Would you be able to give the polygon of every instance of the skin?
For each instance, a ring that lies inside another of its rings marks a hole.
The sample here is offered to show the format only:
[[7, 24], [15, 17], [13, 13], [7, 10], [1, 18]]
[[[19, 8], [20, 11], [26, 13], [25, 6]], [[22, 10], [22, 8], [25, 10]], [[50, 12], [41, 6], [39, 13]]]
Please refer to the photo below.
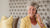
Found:
[[36, 25], [37, 23], [37, 22], [35, 18], [36, 15], [36, 18], [37, 18], [39, 22], [41, 27], [45, 26], [44, 25], [42, 22], [41, 18], [39, 14], [35, 14], [36, 12], [36, 8], [33, 6], [29, 6], [28, 13], [30, 16], [30, 20], [32, 21], [31, 24], [33, 21], [33, 25]]

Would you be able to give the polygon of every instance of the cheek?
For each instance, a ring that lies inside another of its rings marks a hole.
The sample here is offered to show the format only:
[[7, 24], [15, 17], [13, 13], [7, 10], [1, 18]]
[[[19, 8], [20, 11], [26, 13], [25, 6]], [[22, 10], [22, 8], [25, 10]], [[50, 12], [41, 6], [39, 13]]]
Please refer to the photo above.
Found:
[[30, 11], [28, 11], [28, 14], [30, 14]]
[[37, 11], [33, 11], [33, 14], [37, 13], [35, 12]]
[[[32, 11], [32, 14], [35, 14], [36, 12], [37, 11]], [[28, 11], [28, 14], [31, 14], [31, 11]]]

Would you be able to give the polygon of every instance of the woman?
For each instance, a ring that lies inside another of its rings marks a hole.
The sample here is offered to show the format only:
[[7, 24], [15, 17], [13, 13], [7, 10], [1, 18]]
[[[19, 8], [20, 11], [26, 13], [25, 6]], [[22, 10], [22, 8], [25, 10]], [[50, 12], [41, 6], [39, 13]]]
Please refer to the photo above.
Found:
[[38, 7], [39, 7], [37, 3], [33, 2], [32, 2], [28, 9], [28, 16], [25, 17], [21, 19], [21, 21], [20, 28], [46, 28], [46, 27], [43, 23], [39, 14], [38, 14], [36, 9], [38, 9]]

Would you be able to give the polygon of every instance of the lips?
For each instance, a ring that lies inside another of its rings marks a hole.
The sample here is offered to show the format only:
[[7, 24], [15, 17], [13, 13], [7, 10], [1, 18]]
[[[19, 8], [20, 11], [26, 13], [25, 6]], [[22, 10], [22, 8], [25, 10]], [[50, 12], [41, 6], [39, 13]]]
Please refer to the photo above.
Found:
[[30, 16], [33, 16], [33, 14], [30, 14]]

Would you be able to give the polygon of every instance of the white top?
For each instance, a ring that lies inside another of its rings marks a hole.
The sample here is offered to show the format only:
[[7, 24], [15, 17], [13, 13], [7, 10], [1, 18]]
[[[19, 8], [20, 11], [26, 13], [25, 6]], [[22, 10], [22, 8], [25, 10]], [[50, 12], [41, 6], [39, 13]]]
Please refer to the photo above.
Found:
[[40, 28], [40, 25], [39, 27], [38, 23], [35, 25], [31, 24], [32, 28]]

